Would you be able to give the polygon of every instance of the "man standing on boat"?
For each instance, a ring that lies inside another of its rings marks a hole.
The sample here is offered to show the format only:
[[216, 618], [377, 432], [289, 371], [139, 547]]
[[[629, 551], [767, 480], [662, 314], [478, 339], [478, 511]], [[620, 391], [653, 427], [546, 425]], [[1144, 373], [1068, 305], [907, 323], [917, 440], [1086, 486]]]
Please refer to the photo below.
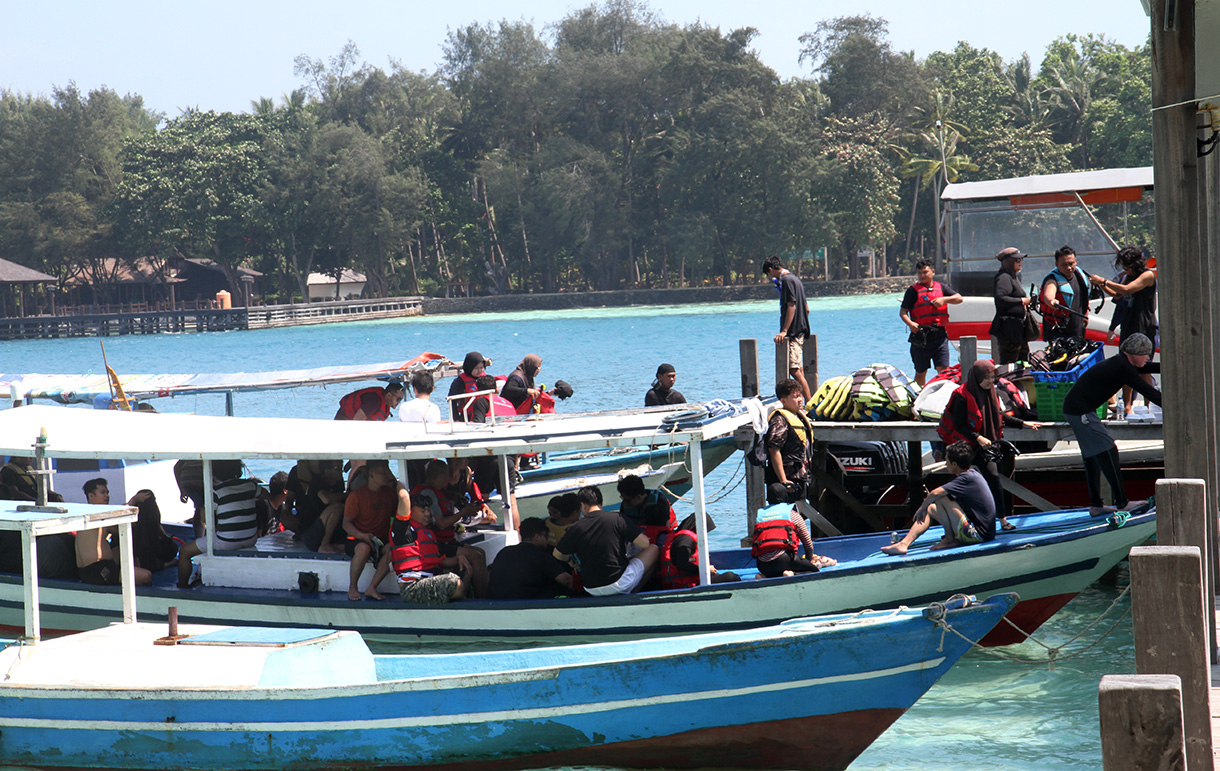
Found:
[[[1132, 388], [1154, 404], [1161, 405], [1161, 392], [1142, 378], [1143, 374], [1160, 372], [1160, 364], [1150, 362], [1153, 351], [1153, 342], [1142, 333], [1132, 333], [1122, 344], [1118, 354], [1084, 371], [1065, 397], [1062, 408], [1065, 419], [1073, 429], [1083, 459], [1090, 500], [1090, 515], [1099, 516], [1142, 505], [1145, 501], [1131, 501], [1126, 496], [1121, 476], [1119, 456], [1115, 442], [1095, 412], [1122, 387]], [[1112, 492], [1114, 507], [1103, 506], [1100, 489], [1100, 476], [1104, 476]]]
[[1084, 338], [1087, 324], [1089, 280], [1077, 265], [1077, 258], [1073, 248], [1065, 245], [1055, 252], [1055, 268], [1044, 277], [1040, 297], [1040, 306], [1043, 318], [1043, 340], [1047, 342], [1064, 338]]
[[650, 406], [673, 405], [686, 403], [685, 397], [673, 388], [676, 382], [676, 371], [672, 364], [662, 362], [656, 372], [656, 377], [645, 397], [644, 403], [646, 407]]
[[352, 420], [385, 421], [391, 416], [390, 411], [402, 402], [404, 391], [402, 383], [392, 382], [382, 388], [372, 387], [358, 390], [350, 393], [341, 398], [339, 408], [334, 417], [335, 420]]
[[989, 330], [993, 346], [993, 358], [997, 364], [1006, 364], [1028, 360], [1030, 354], [1025, 335], [1025, 318], [1031, 298], [1027, 296], [1021, 285], [1020, 269], [1025, 255], [1014, 247], [1007, 247], [995, 256], [1002, 266], [995, 275], [993, 285], [993, 295], [996, 311]]
[[803, 283], [799, 278], [786, 269], [778, 256], [771, 255], [763, 263], [762, 270], [776, 285], [780, 292], [781, 328], [774, 338], [775, 344], [785, 344], [786, 368], [790, 377], [799, 384], [805, 404], [811, 397], [811, 392], [804, 374], [804, 341], [811, 330], [809, 322], [809, 310]]
[[909, 329], [910, 352], [915, 371], [915, 381], [921, 387], [925, 384], [928, 369], [933, 365], [939, 373], [950, 365], [950, 349], [948, 335], [946, 330], [949, 319], [948, 305], [961, 303], [964, 298], [950, 287], [934, 279], [935, 273], [931, 260], [921, 259], [916, 262], [917, 282], [907, 289], [900, 307], [900, 317]]

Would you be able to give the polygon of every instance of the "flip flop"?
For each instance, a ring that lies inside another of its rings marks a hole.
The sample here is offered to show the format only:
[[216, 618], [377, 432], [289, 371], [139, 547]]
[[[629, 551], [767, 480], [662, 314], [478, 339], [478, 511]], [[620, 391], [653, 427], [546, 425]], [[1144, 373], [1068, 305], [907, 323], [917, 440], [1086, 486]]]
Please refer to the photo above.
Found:
[[1018, 529], [1015, 525], [1009, 522], [1004, 522], [1001, 528], [1005, 531], [1012, 531]]

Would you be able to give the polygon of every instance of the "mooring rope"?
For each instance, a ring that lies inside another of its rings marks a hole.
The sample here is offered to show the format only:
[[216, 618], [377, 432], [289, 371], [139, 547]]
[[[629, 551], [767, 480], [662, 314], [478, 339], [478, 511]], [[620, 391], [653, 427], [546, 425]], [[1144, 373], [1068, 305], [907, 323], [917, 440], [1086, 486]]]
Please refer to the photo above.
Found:
[[994, 657], [1015, 663], [1033, 665], [1047, 664], [1049, 671], [1053, 671], [1057, 662], [1072, 659], [1092, 649], [1108, 637], [1130, 614], [1130, 607], [1098, 638], [1084, 647], [1066, 654], [1061, 654], [1064, 649], [1081, 638], [1110, 613], [1130, 590], [1128, 585], [1101, 614], [1083, 629], [1067, 641], [1055, 646], [1049, 645], [1019, 627], [1005, 616], [1002, 620], [1010, 626], [1025, 635], [1026, 639], [1035, 643], [1047, 651], [1046, 658], [1032, 658], [1011, 655], [995, 648], [981, 646], [978, 641], [970, 639], [955, 629], [942, 616], [931, 618], [942, 630], [942, 649], [944, 633], [949, 632]]

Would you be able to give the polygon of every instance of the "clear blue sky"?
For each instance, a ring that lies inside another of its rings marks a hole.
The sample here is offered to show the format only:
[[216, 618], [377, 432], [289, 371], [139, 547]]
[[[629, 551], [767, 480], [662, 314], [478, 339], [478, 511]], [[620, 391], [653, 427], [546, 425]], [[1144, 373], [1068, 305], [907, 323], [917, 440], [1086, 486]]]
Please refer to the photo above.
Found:
[[[105, 85], [120, 93], [139, 93], [148, 106], [173, 118], [185, 107], [245, 112], [258, 96], [279, 97], [303, 84], [293, 74], [293, 59], [300, 54], [326, 59], [336, 54], [349, 39], [356, 43], [364, 61], [386, 69], [391, 58], [414, 70], [434, 71], [448, 31], [473, 23], [526, 19], [540, 29], [591, 3], [566, 0], [460, 0], [456, 1], [382, 0], [195, 0], [0, 0], [0, 88], [44, 94], [73, 80], [83, 91]], [[1102, 34], [1131, 48], [1143, 44], [1151, 26], [1138, 0], [938, 0], [776, 1], [708, 0], [652, 0], [649, 7], [666, 21], [683, 25], [698, 21], [725, 31], [750, 25], [760, 31], [753, 44], [762, 61], [784, 78], [810, 74], [797, 60], [800, 34], [814, 30], [821, 19], [865, 13], [888, 19], [892, 46], [922, 57], [936, 50], [951, 50], [959, 40], [996, 51], [1008, 62], [1028, 51], [1036, 68], [1049, 41], [1066, 34]]]

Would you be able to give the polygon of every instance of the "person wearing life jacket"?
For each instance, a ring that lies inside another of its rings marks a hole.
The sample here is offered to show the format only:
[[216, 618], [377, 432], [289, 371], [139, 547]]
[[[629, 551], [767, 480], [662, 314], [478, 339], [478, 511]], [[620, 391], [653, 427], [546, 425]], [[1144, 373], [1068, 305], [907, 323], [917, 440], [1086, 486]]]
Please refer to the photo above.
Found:
[[813, 443], [813, 426], [804, 410], [803, 393], [799, 384], [790, 377], [777, 383], [776, 394], [781, 404], [770, 417], [764, 439], [769, 461], [765, 470], [765, 479], [767, 486], [767, 499], [769, 503], [787, 502], [792, 503], [804, 498], [810, 477], [810, 466]]
[[935, 271], [930, 260], [922, 259], [916, 262], [917, 282], [907, 289], [900, 306], [900, 317], [910, 330], [908, 341], [911, 345], [910, 352], [915, 371], [915, 382], [922, 387], [925, 382], [928, 369], [934, 365], [938, 373], [950, 365], [950, 349], [947, 328], [949, 318], [948, 305], [964, 302], [962, 296], [950, 287], [934, 279]]
[[[752, 535], [751, 556], [755, 559], [759, 573], [768, 578], [793, 575], [799, 572], [817, 572], [822, 568], [837, 564], [836, 560], [815, 554], [812, 541], [802, 518], [792, 507], [786, 504], [774, 504], [759, 511]], [[797, 549], [803, 546], [808, 557], [800, 557]]]
[[340, 399], [340, 406], [334, 417], [335, 420], [350, 420], [383, 421], [390, 417], [392, 409], [398, 406], [403, 401], [404, 389], [401, 383], [391, 382], [383, 388], [373, 387], [358, 390], [347, 394]]
[[439, 605], [463, 598], [469, 590], [468, 578], [472, 567], [463, 555], [443, 556], [435, 537], [435, 531], [428, 525], [431, 515], [427, 501], [413, 497], [399, 484], [397, 492], [397, 506], [390, 533], [390, 563], [398, 579], [400, 596], [404, 602]]
[[[447, 396], [458, 396], [464, 393], [472, 393], [478, 390], [477, 379], [485, 373], [485, 368], [489, 361], [480, 352], [470, 352], [465, 356], [462, 366], [462, 372], [458, 374], [451, 386]], [[455, 399], [450, 402], [452, 421], [466, 421], [466, 414], [464, 409], [470, 400], [466, 399]]]
[[1055, 268], [1044, 276], [1039, 301], [1043, 319], [1042, 328], [1044, 341], [1049, 342], [1068, 337], [1084, 339], [1087, 324], [1089, 280], [1077, 264], [1077, 257], [1072, 247], [1064, 245], [1055, 252]]
[[1005, 414], [995, 388], [997, 377], [995, 364], [991, 360], [981, 359], [974, 363], [958, 388], [951, 395], [936, 431], [946, 447], [960, 441], [965, 441], [975, 450], [973, 464], [987, 481], [995, 499], [995, 507], [1004, 530], [1016, 529], [1007, 519], [1012, 500], [1000, 484], [1000, 474], [1011, 477], [1015, 466], [1015, 457], [1006, 453], [997, 459], [985, 449], [1003, 438], [1003, 426], [1038, 429], [1042, 423], [1025, 420], [1015, 414]]
[[[690, 588], [699, 585], [699, 554], [695, 518], [693, 513], [682, 521], [677, 530], [664, 532], [657, 543], [661, 550], [661, 556], [658, 568], [659, 588], [664, 589]], [[714, 565], [709, 565], [710, 582], [714, 584], [741, 581], [740, 576], [732, 572], [719, 572]], [[665, 514], [663, 509], [654, 506], [648, 509], [648, 521], [652, 523], [664, 521]], [[716, 529], [714, 521], [709, 515], [705, 520], [708, 533]]]
[[[652, 505], [663, 505], [668, 513], [666, 527], [671, 530], [676, 528], [677, 520], [672, 508], [672, 503], [662, 491], [648, 489], [640, 477], [634, 474], [625, 476], [616, 484], [617, 491], [622, 501], [618, 512], [636, 527], [644, 527], [645, 509]], [[648, 539], [655, 544], [655, 538]]]
[[486, 554], [480, 548], [459, 544], [455, 528], [464, 516], [473, 517], [480, 515], [482, 501], [470, 501], [459, 507], [449, 498], [445, 491], [449, 484], [449, 472], [448, 463], [442, 459], [432, 459], [425, 468], [425, 481], [410, 490], [411, 499], [427, 506], [429, 514], [428, 524], [435, 532], [435, 539], [444, 557], [463, 556], [472, 568], [465, 577], [469, 594], [477, 598], [485, 596], [488, 577]]
[[501, 390], [501, 396], [513, 405], [515, 412], [528, 402], [532, 405], [533, 401], [540, 395], [541, 391], [535, 384], [535, 378], [539, 372], [542, 365], [542, 358], [537, 354], [527, 354], [507, 378]]

